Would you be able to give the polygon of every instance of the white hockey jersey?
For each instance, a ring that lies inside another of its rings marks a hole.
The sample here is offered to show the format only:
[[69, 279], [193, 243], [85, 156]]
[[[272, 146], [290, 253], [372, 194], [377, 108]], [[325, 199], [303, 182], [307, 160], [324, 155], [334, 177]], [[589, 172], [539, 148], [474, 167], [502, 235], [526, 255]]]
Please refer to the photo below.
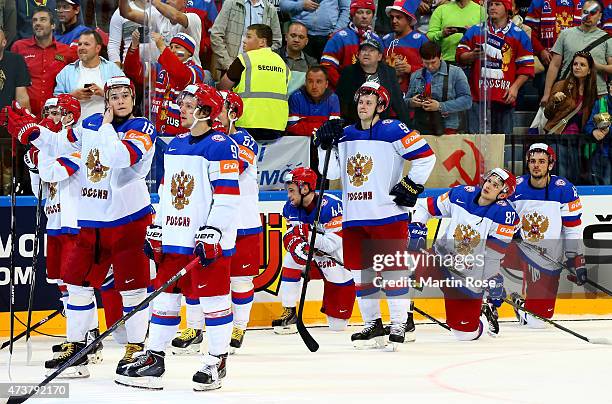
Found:
[[145, 179], [150, 170], [153, 157], [156, 134], [154, 125], [148, 120], [144, 118], [129, 119], [115, 127], [110, 124], [103, 124], [103, 114], [95, 114], [83, 120], [79, 126], [67, 132], [67, 136], [58, 136], [47, 129], [41, 127], [41, 135], [31, 143], [50, 154], [62, 155], [76, 151], [81, 155], [80, 163], [81, 195], [78, 212], [78, 224], [82, 227], [113, 227], [133, 221], [153, 212]]
[[561, 268], [550, 263], [547, 259], [542, 257], [538, 252], [521, 245], [525, 243], [535, 247], [558, 262], [565, 262], [564, 251], [576, 253], [582, 253], [582, 248], [579, 241], [582, 237], [582, 224], [581, 220], [582, 208], [581, 201], [576, 189], [571, 183], [562, 177], [552, 175], [548, 187], [544, 188], [534, 188], [530, 183], [528, 174], [517, 178], [517, 189], [510, 199], [520, 218], [520, 234], [522, 239], [519, 245], [519, 250], [523, 259], [536, 268], [551, 271], [561, 270]]
[[237, 235], [241, 236], [260, 233], [263, 231], [261, 220], [258, 207], [259, 193], [259, 189], [257, 177], [257, 158], [259, 147], [255, 140], [245, 129], [239, 128], [235, 133], [228, 136], [237, 144], [239, 155], [240, 171], [239, 182], [240, 192], [239, 221]]
[[[332, 179], [341, 179], [343, 192], [342, 200], [344, 209], [343, 227], [380, 225], [408, 219], [408, 208], [397, 205], [389, 194], [391, 190], [402, 178], [404, 164], [406, 160], [413, 162], [408, 177], [417, 184], [425, 184], [435, 164], [435, 155], [423, 137], [416, 131], [411, 130], [398, 120], [386, 119], [375, 123], [372, 129], [362, 130], [353, 125], [346, 127], [337, 147], [337, 151], [330, 161], [327, 178]], [[324, 158], [320, 158], [321, 166]]]
[[[447, 192], [435, 198], [431, 197], [419, 199], [411, 221], [425, 224], [430, 217], [450, 218], [450, 222], [443, 234], [438, 237], [434, 246], [439, 254], [465, 257], [470, 256], [474, 257], [472, 265], [462, 264], [465, 269], [463, 274], [481, 280], [486, 280], [500, 272], [500, 261], [504, 257], [506, 249], [511, 241], [518, 225], [518, 216], [511, 204], [503, 200], [498, 201], [488, 206], [481, 206], [477, 203], [481, 188], [472, 186], [456, 186]], [[479, 293], [483, 290], [478, 288], [467, 288], [473, 293]], [[453, 277], [460, 279], [457, 275]]]
[[218, 229], [222, 232], [221, 245], [224, 256], [231, 256], [235, 251], [236, 234], [238, 223], [240, 195], [239, 178], [238, 146], [225, 135], [218, 132], [211, 131], [207, 134], [195, 137], [189, 134], [176, 137], [169, 143], [164, 158], [164, 177], [163, 184], [160, 188], [160, 210], [156, 216], [156, 223], [162, 226], [162, 252], [192, 255], [195, 244], [195, 234], [201, 226], [208, 225]]

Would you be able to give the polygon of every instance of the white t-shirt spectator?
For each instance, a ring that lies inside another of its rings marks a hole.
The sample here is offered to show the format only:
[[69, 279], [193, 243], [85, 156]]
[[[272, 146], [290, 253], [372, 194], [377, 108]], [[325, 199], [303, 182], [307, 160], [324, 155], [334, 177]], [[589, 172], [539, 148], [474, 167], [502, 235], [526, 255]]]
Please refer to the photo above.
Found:
[[[118, 8], [112, 15], [109, 27], [108, 55], [111, 62], [123, 62], [128, 49], [132, 41], [131, 35], [140, 25], [122, 17]], [[140, 8], [134, 1], [129, 1], [131, 8], [144, 13], [144, 9]], [[143, 46], [141, 43], [140, 49], [142, 52]]]
[[151, 7], [149, 23], [151, 32], [159, 32], [165, 40], [166, 44], [168, 45], [173, 37], [179, 32], [183, 32], [191, 36], [196, 41], [196, 50], [193, 56], [195, 63], [201, 66], [202, 64], [199, 57], [199, 53], [202, 30], [202, 23], [200, 17], [194, 13], [185, 13], [188, 20], [188, 27], [186, 28], [179, 24], [174, 24], [167, 18], [160, 13], [155, 7]]
[[[104, 88], [104, 82], [101, 76], [100, 65], [94, 68], [87, 68], [81, 65], [77, 88], [84, 88], [86, 84], [94, 83], [101, 88]], [[79, 122], [88, 117], [96, 113], [104, 113], [104, 98], [94, 94], [89, 100], [80, 100], [81, 108], [81, 117]]]

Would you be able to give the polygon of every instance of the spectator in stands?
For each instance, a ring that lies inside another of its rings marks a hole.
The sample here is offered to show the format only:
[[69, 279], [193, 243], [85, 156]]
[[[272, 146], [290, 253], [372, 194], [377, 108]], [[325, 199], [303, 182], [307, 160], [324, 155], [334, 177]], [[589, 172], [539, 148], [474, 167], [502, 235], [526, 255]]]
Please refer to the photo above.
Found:
[[[471, 67], [471, 75], [470, 80], [471, 92], [474, 102], [468, 114], [468, 133], [481, 133], [482, 113], [491, 114], [489, 120], [491, 133], [503, 133], [509, 135], [513, 132], [513, 115], [518, 91], [529, 78], [534, 76], [534, 66], [533, 53], [530, 40], [526, 33], [510, 21], [509, 14], [512, 9], [512, 0], [493, 0], [489, 3], [488, 10], [489, 18], [487, 22], [470, 27], [461, 40], [456, 51], [456, 58], [459, 63]], [[483, 53], [487, 55], [487, 66], [481, 66]], [[485, 44], [485, 30], [487, 30], [487, 41]], [[486, 94], [481, 90], [487, 89]]]
[[54, 95], [69, 93], [79, 100], [81, 104], [81, 120], [95, 113], [104, 113], [104, 95], [103, 91], [104, 83], [109, 79], [116, 76], [124, 76], [123, 72], [113, 63], [100, 56], [103, 43], [98, 32], [91, 30], [82, 33], [78, 41], [78, 60], [64, 67], [59, 73], [56, 79], [56, 84]]
[[[187, 85], [205, 82], [213, 84], [210, 72], [205, 71], [193, 61], [193, 55], [195, 51], [195, 39], [184, 33], [178, 33], [172, 39], [169, 46], [166, 46], [164, 39], [159, 33], [151, 32], [151, 39], [157, 47], [160, 53], [158, 61], [160, 67], [155, 84], [154, 94], [151, 109], [151, 120], [156, 124], [156, 128], [159, 134], [172, 136], [187, 132], [180, 124], [180, 111], [175, 102], [179, 94]], [[139, 34], [136, 30], [132, 37], [131, 44], [125, 60], [125, 74], [136, 83], [142, 85], [144, 76], [144, 67], [139, 54]]]
[[67, 45], [56, 41], [53, 35], [55, 28], [53, 13], [47, 7], [42, 7], [33, 12], [32, 23], [34, 35], [30, 38], [18, 40], [12, 45], [12, 51], [23, 56], [31, 77], [31, 85], [27, 89], [30, 101], [31, 112], [40, 117], [41, 111], [46, 100], [53, 97], [56, 76], [66, 65], [73, 62], [77, 59], [76, 48]]
[[602, 22], [602, 28], [607, 32], [612, 35], [612, 1], [607, 1], [607, 5], [605, 7], [603, 14], [601, 24]]
[[441, 59], [441, 46], [434, 42], [428, 42], [423, 45], [419, 51], [424, 64], [423, 68], [412, 74], [407, 97], [411, 107], [415, 110], [414, 122], [412, 127], [424, 134], [431, 134], [438, 135], [459, 133], [460, 113], [469, 110], [472, 105], [472, 99], [469, 84], [463, 70], [446, 62]]
[[595, 63], [595, 69], [597, 73], [597, 87], [599, 96], [607, 93], [605, 77], [605, 73], [612, 73], [612, 66], [606, 66], [612, 62], [612, 40], [608, 39], [607, 33], [597, 27], [602, 15], [603, 8], [600, 2], [596, 0], [587, 0], [583, 6], [583, 15], [580, 26], [566, 29], [561, 32], [551, 51], [553, 55], [547, 72], [544, 93], [540, 105], [546, 105], [550, 97], [553, 84], [558, 80], [564, 79], [570, 71], [571, 62], [575, 53], [585, 49], [589, 51]]
[[597, 143], [595, 151], [591, 158], [591, 173], [594, 185], [612, 185], [612, 142], [610, 136], [610, 111], [612, 111], [612, 81], [608, 81], [608, 94], [600, 99], [595, 101], [590, 117], [585, 126], [584, 131], [587, 136], [592, 136]]
[[80, 0], [57, 0], [57, 6], [56, 10], [58, 19], [60, 26], [55, 36], [57, 41], [68, 45], [76, 47], [80, 34], [91, 29], [89, 28], [79, 22], [80, 4]]
[[383, 51], [380, 42], [373, 38], [364, 40], [359, 46], [358, 63], [353, 65], [347, 66], [342, 72], [337, 86], [336, 93], [340, 101], [342, 116], [349, 125], [359, 121], [357, 114], [357, 106], [354, 96], [357, 90], [364, 82], [369, 81], [378, 82], [389, 91], [391, 99], [391, 107], [381, 114], [381, 119], [392, 117], [396, 118], [407, 124], [409, 123], [409, 113], [406, 105], [403, 100], [403, 95], [397, 79], [395, 70], [391, 67], [382, 62]]
[[[150, 10], [150, 15], [148, 19], [148, 26], [152, 32], [158, 32], [163, 37], [166, 44], [170, 44], [170, 42], [175, 35], [180, 32], [186, 33], [196, 41], [195, 46], [194, 62], [198, 65], [201, 65], [199, 54], [202, 35], [202, 21], [199, 15], [186, 9], [186, 0], [178, 0], [174, 1], [169, 4], [162, 3], [162, 0], [152, 0], [152, 6]], [[121, 16], [138, 24], [145, 25], [145, 13], [130, 6], [128, 0], [119, 0], [119, 8]]]
[[338, 82], [342, 69], [357, 62], [357, 54], [359, 51], [359, 44], [365, 40], [371, 38], [377, 41], [382, 45], [382, 40], [373, 31], [371, 25], [375, 10], [375, 5], [373, 0], [352, 0], [350, 7], [350, 13], [351, 21], [347, 27], [333, 34], [325, 46], [321, 59], [321, 63], [327, 70], [330, 86], [334, 89]]
[[[34, 11], [41, 6], [41, 0], [18, 0], [13, 2], [17, 5], [17, 39], [29, 38], [33, 35], [31, 19]], [[47, 0], [45, 6], [51, 10], [56, 10], [56, 0]]]
[[11, 104], [13, 100], [17, 101], [24, 107], [30, 109], [29, 97], [28, 96], [27, 87], [31, 85], [31, 79], [25, 62], [23, 56], [6, 50], [7, 42], [4, 31], [0, 26], [0, 109]]
[[249, 26], [256, 24], [261, 24], [269, 26], [271, 28], [273, 35], [272, 49], [280, 49], [282, 42], [282, 35], [278, 15], [274, 6], [266, 0], [225, 0], [217, 18], [211, 29], [211, 43], [213, 51], [216, 57], [216, 69], [219, 70], [221, 76], [227, 71], [230, 65], [240, 53], [244, 51], [242, 40], [246, 33]]
[[329, 37], [333, 33], [347, 26], [349, 22], [349, 12], [350, 0], [281, 0], [280, 5], [281, 11], [290, 14], [292, 22], [300, 22], [308, 29], [308, 43], [305, 52], [319, 60]]
[[0, 22], [1, 26], [5, 33], [6, 39], [8, 44], [10, 44], [16, 39], [17, 31], [17, 18], [16, 5], [15, 1], [10, 0], [0, 2]]
[[[524, 21], [531, 29], [531, 39], [535, 57], [536, 55], [544, 67], [548, 68], [553, 56], [551, 49], [555, 43], [558, 37], [560, 32], [566, 29], [580, 25], [581, 19], [581, 0], [548, 1], [544, 0], [533, 0], [530, 5], [529, 9]], [[536, 74], [534, 81], [534, 86], [538, 89], [540, 98], [543, 95], [546, 73]]]
[[553, 86], [551, 91], [552, 95], [545, 106], [544, 113], [548, 121], [544, 128], [547, 133], [560, 134], [578, 134], [583, 133], [583, 129], [589, 117], [594, 103], [597, 98], [596, 75], [593, 58], [588, 52], [575, 52], [572, 62], [572, 69], [566, 79], [556, 82]]
[[[142, 26], [121, 16], [119, 9], [116, 9], [111, 18], [109, 28], [109, 39], [107, 48], [109, 61], [110, 61], [116, 64], [121, 68], [131, 43], [133, 31]], [[144, 12], [145, 8], [145, 0], [130, 0], [130, 7], [137, 11]], [[148, 27], [146, 31], [148, 34]]]
[[467, 28], [480, 23], [485, 20], [485, 9], [477, 3], [472, 0], [455, 0], [438, 6], [433, 12], [429, 22], [429, 27], [427, 35], [430, 40], [439, 43], [442, 49], [442, 59], [448, 62], [455, 63], [456, 51], [458, 45]]
[[220, 81], [218, 88], [222, 90], [227, 90], [233, 87], [233, 91], [240, 95], [244, 103], [244, 112], [235, 125], [244, 128], [257, 140], [267, 140], [276, 139], [282, 136], [286, 127], [288, 115], [288, 85], [291, 73], [286, 64], [280, 56], [272, 51], [273, 35], [272, 29], [268, 26], [263, 24], [249, 25], [243, 44], [244, 52], [236, 58]]
[[383, 39], [384, 49], [385, 47], [384, 59], [387, 64], [395, 69], [400, 87], [403, 93], [407, 92], [411, 73], [420, 69], [423, 65], [419, 54], [419, 50], [424, 43], [428, 42], [427, 37], [419, 32], [413, 30], [412, 26], [416, 23], [416, 18], [414, 15], [417, 3], [412, 0], [396, 0], [394, 4], [386, 8], [386, 12], [390, 19], [393, 33], [387, 34]]
[[291, 72], [291, 79], [289, 85], [289, 94], [291, 94], [304, 85], [306, 73], [311, 66], [318, 65], [315, 59], [304, 52], [305, 47], [309, 40], [308, 31], [305, 25], [299, 22], [292, 22], [289, 26], [288, 30], [285, 36], [286, 41], [286, 45], [276, 51], [286, 63]]
[[308, 69], [305, 85], [294, 93], [289, 98], [289, 116], [287, 124], [287, 134], [302, 136], [310, 136], [326, 121], [331, 117], [340, 117], [340, 107], [338, 98], [336, 94], [328, 88], [329, 84], [326, 70], [319, 66], [313, 66]]

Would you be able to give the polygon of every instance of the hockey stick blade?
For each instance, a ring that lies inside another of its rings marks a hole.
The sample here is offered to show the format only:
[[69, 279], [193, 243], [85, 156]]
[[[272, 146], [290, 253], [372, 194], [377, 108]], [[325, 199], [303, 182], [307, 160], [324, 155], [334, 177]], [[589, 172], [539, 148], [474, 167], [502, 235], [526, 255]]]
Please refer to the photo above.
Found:
[[449, 331], [451, 330], [449, 326], [432, 316], [415, 306], [413, 306], [413, 310], [421, 315], [426, 318]]
[[[52, 319], [53, 318], [61, 313], [63, 309], [59, 309], [52, 313], [48, 316], [44, 318], [34, 325], [30, 327], [30, 332], [36, 330], [36, 329]], [[20, 339], [24, 337], [28, 331], [24, 331], [19, 334], [13, 338], [13, 342], [15, 342]], [[5, 348], [10, 345], [10, 340], [5, 342], [0, 346], [0, 350], [4, 349]]]
[[298, 332], [302, 339], [305, 344], [310, 351], [310, 352], [314, 352], [318, 351], [319, 347], [320, 347], [316, 340], [312, 336], [301, 319], [300, 317], [297, 322], [297, 326]]
[[589, 343], [593, 344], [612, 345], [612, 341], [610, 339], [603, 337], [597, 337], [595, 338], [589, 338], [588, 341]]
[[60, 374], [90, 352], [103, 340], [120, 326], [150, 303], [156, 297], [172, 284], [176, 282], [181, 278], [189, 271], [199, 264], [199, 258], [196, 258], [188, 264], [174, 275], [137, 305], [128, 313], [123, 316], [110, 327], [72, 357], [48, 376], [28, 393], [20, 396], [10, 396], [6, 404], [22, 403], [31, 397], [44, 386], [56, 378]]

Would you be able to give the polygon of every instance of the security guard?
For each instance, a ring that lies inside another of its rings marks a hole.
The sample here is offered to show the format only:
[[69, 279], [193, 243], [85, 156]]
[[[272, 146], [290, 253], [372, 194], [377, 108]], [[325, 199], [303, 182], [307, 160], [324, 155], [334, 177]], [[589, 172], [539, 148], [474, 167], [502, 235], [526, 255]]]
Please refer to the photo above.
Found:
[[283, 135], [288, 120], [288, 84], [290, 77], [290, 71], [281, 57], [272, 51], [272, 31], [269, 26], [262, 24], [253, 24], [248, 27], [243, 43], [243, 48], [245, 52], [239, 55], [230, 66], [218, 85], [218, 89], [232, 89], [242, 97], [244, 104], [244, 113], [235, 125], [248, 129], [249, 133], [257, 140], [266, 140], [275, 139]]

